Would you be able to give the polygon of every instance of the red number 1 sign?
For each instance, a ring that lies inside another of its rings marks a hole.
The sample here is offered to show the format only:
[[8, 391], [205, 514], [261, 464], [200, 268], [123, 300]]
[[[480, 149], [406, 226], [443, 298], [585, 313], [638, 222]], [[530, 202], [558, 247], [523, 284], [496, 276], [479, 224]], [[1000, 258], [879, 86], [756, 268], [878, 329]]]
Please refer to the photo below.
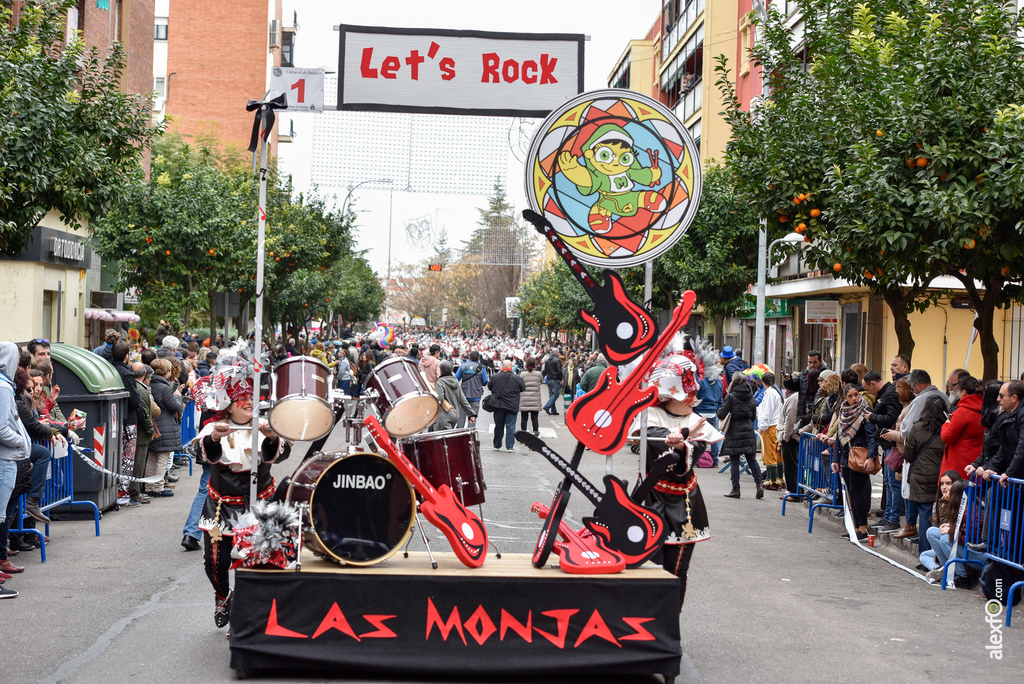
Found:
[[301, 111], [318, 112], [323, 110], [324, 90], [324, 69], [308, 69], [289, 67], [273, 67], [272, 72], [269, 97], [273, 98], [282, 94], [286, 94], [287, 104], [286, 111]]

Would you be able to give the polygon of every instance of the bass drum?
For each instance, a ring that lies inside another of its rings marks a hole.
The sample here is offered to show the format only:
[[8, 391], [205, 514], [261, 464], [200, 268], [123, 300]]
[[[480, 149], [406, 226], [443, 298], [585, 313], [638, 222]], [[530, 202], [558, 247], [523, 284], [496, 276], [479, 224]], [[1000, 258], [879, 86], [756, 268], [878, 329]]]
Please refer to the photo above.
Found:
[[399, 550], [411, 535], [415, 513], [415, 497], [411, 484], [388, 459], [373, 453], [326, 452], [317, 454], [302, 464], [291, 478], [286, 497], [289, 505], [300, 505], [303, 524], [303, 544], [318, 556], [340, 563], [363, 566], [382, 562]]

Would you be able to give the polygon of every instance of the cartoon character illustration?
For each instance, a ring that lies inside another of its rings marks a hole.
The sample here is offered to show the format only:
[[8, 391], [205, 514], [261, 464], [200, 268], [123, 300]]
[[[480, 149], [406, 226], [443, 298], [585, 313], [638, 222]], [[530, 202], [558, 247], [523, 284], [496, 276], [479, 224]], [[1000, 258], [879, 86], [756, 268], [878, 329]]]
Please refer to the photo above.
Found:
[[[652, 214], [664, 212], [668, 204], [663, 194], [654, 189], [638, 189], [636, 185], [652, 187], [657, 185], [662, 175], [658, 162], [658, 150], [646, 150], [651, 166], [643, 167], [634, 151], [634, 141], [623, 126], [617, 123], [602, 123], [584, 139], [582, 135], [577, 136], [577, 143], [571, 151], [563, 151], [559, 156], [559, 169], [577, 188], [582, 195], [598, 193], [599, 197], [590, 210], [588, 221], [591, 231], [605, 239], [595, 241], [605, 254], [609, 254], [621, 245], [634, 252], [643, 240], [643, 231], [650, 225]], [[582, 165], [578, 153], [582, 151]]]

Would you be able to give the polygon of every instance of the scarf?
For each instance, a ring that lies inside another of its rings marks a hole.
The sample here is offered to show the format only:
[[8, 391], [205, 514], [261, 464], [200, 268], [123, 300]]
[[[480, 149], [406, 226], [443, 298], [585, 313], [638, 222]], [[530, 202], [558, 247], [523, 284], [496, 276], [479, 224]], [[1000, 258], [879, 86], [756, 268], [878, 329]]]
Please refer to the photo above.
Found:
[[862, 423], [871, 413], [871, 410], [863, 396], [860, 396], [858, 403], [852, 406], [843, 401], [840, 411], [838, 430], [838, 439], [841, 445], [845, 445], [849, 443], [859, 430]]

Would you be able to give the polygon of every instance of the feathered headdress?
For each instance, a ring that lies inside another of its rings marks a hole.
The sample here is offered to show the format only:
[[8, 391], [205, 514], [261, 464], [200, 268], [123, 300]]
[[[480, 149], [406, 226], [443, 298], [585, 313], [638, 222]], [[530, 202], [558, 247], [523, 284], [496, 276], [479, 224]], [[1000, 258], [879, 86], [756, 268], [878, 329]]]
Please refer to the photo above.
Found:
[[252, 349], [247, 341], [239, 339], [218, 355], [217, 363], [210, 375], [197, 382], [193, 389], [193, 397], [197, 404], [201, 404], [208, 410], [221, 412], [227, 409], [231, 402], [247, 395], [251, 395], [253, 390], [252, 379], [254, 375], [254, 357]]

